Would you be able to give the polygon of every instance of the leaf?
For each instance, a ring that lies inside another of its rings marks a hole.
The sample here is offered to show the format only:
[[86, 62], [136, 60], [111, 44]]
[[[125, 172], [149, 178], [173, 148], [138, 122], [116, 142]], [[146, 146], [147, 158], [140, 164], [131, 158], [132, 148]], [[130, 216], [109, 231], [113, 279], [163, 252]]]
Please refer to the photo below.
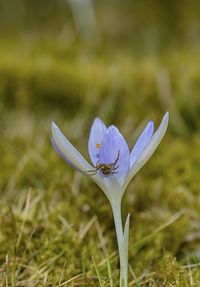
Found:
[[123, 261], [122, 262], [123, 269], [121, 273], [120, 274], [120, 287], [128, 287], [128, 250], [129, 234], [129, 230], [130, 214], [128, 214], [125, 225], [124, 232], [123, 242], [121, 248], [120, 253], [121, 251], [122, 256], [121, 257]]

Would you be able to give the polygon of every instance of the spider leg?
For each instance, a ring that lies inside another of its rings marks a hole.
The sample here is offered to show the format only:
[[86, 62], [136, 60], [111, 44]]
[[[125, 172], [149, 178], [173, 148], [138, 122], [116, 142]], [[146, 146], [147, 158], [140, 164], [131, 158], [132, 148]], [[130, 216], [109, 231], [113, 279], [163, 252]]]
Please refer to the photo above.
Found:
[[119, 164], [118, 166], [115, 167], [115, 166], [111, 169], [114, 170], [115, 170], [119, 168]]
[[89, 173], [86, 175], [90, 176], [93, 176], [97, 174], [97, 172], [92, 172], [94, 173]]
[[114, 171], [109, 174], [117, 174], [119, 172], [116, 171]]
[[84, 171], [86, 173], [91, 175], [92, 174], [96, 174], [97, 172], [97, 170], [96, 169], [92, 170]]
[[111, 165], [115, 167], [115, 166], [119, 159], [120, 151], [118, 150], [117, 158], [116, 158], [114, 162], [109, 165]]

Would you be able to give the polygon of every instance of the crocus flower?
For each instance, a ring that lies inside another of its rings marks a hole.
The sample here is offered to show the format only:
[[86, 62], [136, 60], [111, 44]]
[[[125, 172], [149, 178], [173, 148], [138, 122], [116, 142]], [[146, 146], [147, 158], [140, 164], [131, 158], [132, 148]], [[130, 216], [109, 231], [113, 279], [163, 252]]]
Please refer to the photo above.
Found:
[[121, 218], [121, 200], [128, 183], [150, 158], [160, 143], [167, 129], [168, 124], [169, 114], [166, 113], [158, 129], [154, 133], [154, 125], [152, 121], [149, 122], [139, 137], [131, 151], [130, 151], [126, 141], [118, 129], [113, 124], [107, 128], [100, 118], [96, 118], [93, 123], [90, 132], [88, 147], [89, 154], [92, 164], [90, 164], [70, 142], [62, 133], [55, 123], [52, 123], [52, 143], [59, 155], [70, 165], [75, 169], [88, 176], [101, 188], [108, 198], [110, 202], [113, 211], [118, 243], [120, 262], [120, 286], [127, 286], [127, 271], [128, 241], [129, 215], [127, 219], [124, 230], [123, 230]]
[[[130, 181], [149, 159], [156, 149], [161, 141], [166, 131], [168, 124], [168, 113], [166, 113], [157, 131], [154, 134], [154, 125], [152, 121], [149, 122], [135, 144], [133, 148], [130, 152], [127, 144], [123, 136], [116, 127], [112, 125], [107, 128], [100, 118], [96, 118], [93, 123], [90, 131], [90, 135], [88, 145], [88, 149], [92, 165], [87, 161], [62, 133], [54, 122], [52, 124], [52, 143], [56, 150], [65, 161], [77, 170], [90, 177], [97, 183], [104, 192], [110, 201], [117, 197], [121, 198], [127, 186]], [[106, 164], [108, 165], [114, 163], [117, 158], [118, 159], [114, 168], [117, 168], [106, 175], [100, 169], [96, 171], [95, 167], [100, 164]]]

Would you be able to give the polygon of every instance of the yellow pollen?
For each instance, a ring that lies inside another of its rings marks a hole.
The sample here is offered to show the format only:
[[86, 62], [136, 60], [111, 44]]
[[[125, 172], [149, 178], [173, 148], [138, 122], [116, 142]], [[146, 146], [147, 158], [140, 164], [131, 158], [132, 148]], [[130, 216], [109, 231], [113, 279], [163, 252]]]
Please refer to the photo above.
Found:
[[102, 145], [98, 143], [94, 146], [99, 149], [101, 146]]

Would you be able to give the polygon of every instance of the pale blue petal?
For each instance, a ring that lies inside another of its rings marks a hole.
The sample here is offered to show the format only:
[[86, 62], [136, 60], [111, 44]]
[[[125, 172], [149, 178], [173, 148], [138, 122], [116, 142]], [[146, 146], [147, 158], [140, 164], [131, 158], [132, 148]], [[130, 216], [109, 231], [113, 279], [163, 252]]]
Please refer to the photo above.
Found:
[[73, 162], [68, 161], [70, 160], [66, 158], [66, 157], [61, 151], [56, 144], [52, 136], [51, 138], [51, 142], [53, 146], [59, 155], [72, 167], [77, 170], [79, 170], [76, 165], [75, 167], [72, 163]]
[[157, 148], [165, 134], [168, 126], [169, 118], [169, 113], [167, 112], [164, 116], [161, 123], [159, 127], [154, 134], [151, 139], [149, 143], [145, 148], [138, 160], [136, 161], [135, 165], [133, 165], [129, 172], [128, 177], [127, 175], [126, 181], [124, 185], [124, 189], [125, 189], [129, 182], [135, 175], [144, 165], [150, 158], [154, 152]]
[[100, 118], [95, 118], [95, 120], [94, 120], [91, 128], [90, 133], [88, 144], [88, 149], [91, 160], [95, 167], [99, 159], [99, 153], [101, 145], [102, 140], [106, 132], [107, 128], [103, 122]]
[[67, 162], [69, 162], [67, 158], [65, 156], [60, 150], [56, 144], [52, 136], [51, 138], [51, 142], [53, 146], [59, 155]]
[[107, 130], [107, 131], [102, 141], [102, 142], [99, 155], [99, 163], [102, 164], [111, 164], [115, 162], [117, 160], [115, 167], [119, 166], [118, 167], [114, 172], [113, 170], [114, 174], [110, 174], [105, 177], [111, 177], [117, 180], [118, 181], [123, 182], [123, 181], [129, 170], [129, 158], [130, 158], [128, 145], [127, 144], [124, 138], [117, 128], [114, 126], [110, 126]]
[[63, 158], [71, 165], [78, 170], [82, 171], [83, 172], [92, 169], [92, 167], [85, 159], [80, 153], [69, 141], [62, 133], [55, 123], [52, 123], [52, 131], [53, 143], [55, 143], [55, 144], [56, 149], [62, 157]]
[[150, 121], [147, 125], [146, 127], [138, 139], [130, 154], [130, 169], [133, 166], [144, 150], [145, 148], [148, 144], [149, 143], [154, 131], [154, 125], [152, 121]]
[[88, 173], [88, 171], [90, 171], [94, 169], [80, 153], [70, 142], [62, 133], [55, 123], [52, 122], [52, 136], [53, 140], [52, 142], [57, 151], [61, 156], [64, 159], [72, 166], [76, 169], [88, 176], [90, 176], [95, 183], [103, 190], [108, 197], [109, 197], [109, 190], [107, 186], [102, 177], [95, 173], [95, 174]]

